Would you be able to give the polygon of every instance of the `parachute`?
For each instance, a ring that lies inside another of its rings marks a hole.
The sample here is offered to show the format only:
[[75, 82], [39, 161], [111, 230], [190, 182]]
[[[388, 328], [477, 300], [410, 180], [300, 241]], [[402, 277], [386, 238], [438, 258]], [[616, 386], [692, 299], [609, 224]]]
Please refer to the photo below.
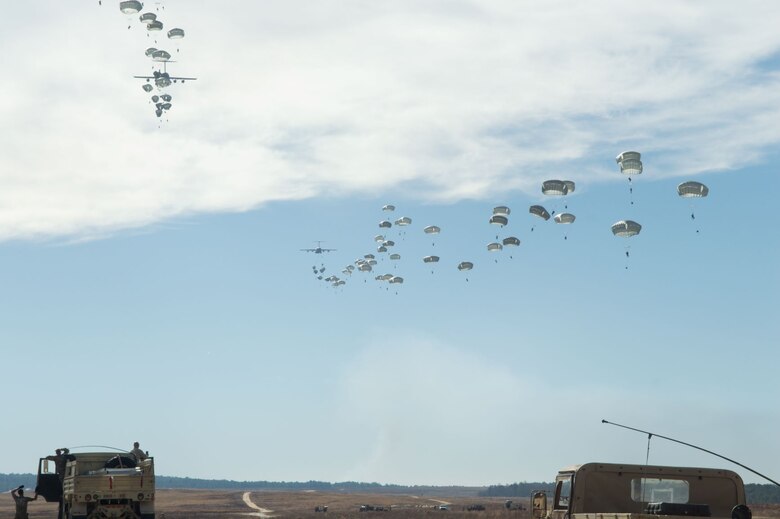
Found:
[[134, 0], [129, 0], [127, 1], [121, 1], [119, 4], [120, 11], [124, 14], [129, 15], [136, 14], [143, 9], [143, 5], [140, 1]]
[[506, 216], [500, 215], [494, 215], [490, 218], [489, 223], [491, 224], [498, 225], [502, 227], [508, 224], [508, 219]]
[[487, 245], [487, 250], [490, 252], [496, 252], [500, 251], [504, 248], [503, 247], [501, 243], [494, 242]]
[[404, 281], [403, 277], [397, 276], [395, 276], [389, 279], [389, 281], [390, 284], [402, 284], [405, 282]]
[[378, 243], [380, 242], [384, 242], [385, 241], [385, 237], [382, 235], [377, 235], [374, 237], [374, 241]]
[[174, 40], [183, 38], [185, 34], [182, 28], [174, 28], [169, 30], [167, 34], [168, 38]]
[[157, 50], [153, 52], [152, 56], [152, 60], [161, 62], [170, 60], [171, 56], [167, 51], [163, 50]]
[[[430, 256], [425, 256], [422, 260], [426, 263], [438, 263], [440, 259], [439, 256], [432, 255]], [[431, 274], [435, 273], [433, 272], [435, 271], [431, 270]]]
[[439, 234], [441, 229], [438, 226], [432, 225], [424, 228], [423, 231], [427, 234]]
[[156, 21], [157, 17], [157, 15], [153, 13], [149, 12], [145, 13], [143, 13], [139, 18], [140, 22], [148, 25], [151, 23]]
[[382, 207], [382, 211], [388, 212], [392, 212], [395, 210], [395, 206], [391, 204], [387, 204]]
[[401, 259], [401, 255], [396, 253], [392, 253], [394, 254], [390, 254], [389, 259], [395, 261], [399, 260]]
[[382, 228], [390, 228], [392, 227], [392, 223], [390, 221], [384, 220], [379, 223], [379, 227]]
[[148, 83], [147, 83], [143, 85], [142, 88], [147, 93], [152, 91], [153, 89], [152, 85]]
[[542, 183], [542, 194], [550, 196], [564, 196], [568, 194], [568, 186], [565, 181], [557, 180], [547, 180]]
[[377, 248], [377, 252], [380, 253], [386, 253], [388, 249], [383, 245], [378, 247]]
[[708, 196], [709, 190], [707, 186], [701, 183], [693, 181], [688, 181], [678, 185], [677, 190], [680, 197], [687, 198], [702, 198]]
[[[693, 208], [693, 199], [707, 197], [710, 189], [705, 185], [701, 183], [692, 181], [680, 183], [677, 187], [678, 195], [683, 198], [691, 199], [690, 207], [691, 211], [691, 220], [696, 220]], [[699, 233], [698, 227], [695, 232]]]
[[383, 242], [383, 245], [387, 247], [391, 247], [395, 246], [395, 242], [392, 240], [387, 240]]
[[496, 206], [493, 210], [493, 215], [498, 215], [506, 217], [510, 216], [511, 210], [509, 207], [505, 206]]
[[154, 47], [150, 47], [146, 49], [145, 54], [148, 57], [152, 57], [153, 55], [158, 49]]
[[574, 222], [576, 218], [574, 214], [568, 213], [558, 213], [554, 218], [555, 222], [561, 224], [570, 224]]
[[[506, 247], [508, 246], [515, 247], [519, 246], [521, 242], [519, 239], [513, 236], [509, 236], [511, 237], [504, 238], [502, 241], [503, 246]], [[511, 254], [510, 255], [510, 259], [512, 259], [513, 258]]]
[[404, 216], [400, 218], [395, 221], [395, 225], [400, 226], [407, 226], [411, 224], [413, 220], [409, 217]]
[[[640, 233], [642, 226], [637, 222], [630, 220], [621, 220], [612, 225], [612, 234], [618, 237], [629, 238], [637, 235]], [[630, 256], [629, 251], [630, 247], [626, 245], [625, 254], [627, 260]], [[628, 265], [626, 264], [626, 269], [628, 269]]]
[[639, 152], [631, 151], [628, 151], [621, 153], [615, 158], [620, 168], [621, 173], [629, 176], [638, 175], [643, 172], [643, 167], [641, 159], [641, 155]]
[[640, 152], [631, 151], [627, 151], [620, 154], [615, 158], [620, 168], [621, 173], [628, 176], [630, 200], [630, 204], [633, 205], [633, 193], [632, 176], [641, 174], [643, 170]]
[[[576, 218], [574, 214], [568, 213], [560, 213], [555, 215], [554, 219], [556, 223], [561, 224], [570, 224], [574, 222]], [[568, 234], [564, 233], [564, 239], [567, 240], [567, 235]]]
[[[464, 262], [459, 263], [457, 267], [459, 271], [463, 272], [466, 271], [466, 272], [472, 270], [474, 266], [472, 262], [466, 261], [462, 261]], [[466, 281], [468, 282], [469, 281], [468, 277], [466, 277]]]
[[638, 223], [634, 221], [630, 220], [621, 220], [612, 225], [611, 229], [614, 235], [620, 237], [632, 237], [639, 234], [641, 230], [642, 226]]
[[532, 205], [529, 209], [529, 213], [538, 217], [546, 221], [549, 220], [550, 216], [549, 212], [541, 205]]
[[147, 24], [147, 31], [151, 32], [154, 31], [161, 31], [163, 28], [163, 23], [157, 20], [155, 20]]

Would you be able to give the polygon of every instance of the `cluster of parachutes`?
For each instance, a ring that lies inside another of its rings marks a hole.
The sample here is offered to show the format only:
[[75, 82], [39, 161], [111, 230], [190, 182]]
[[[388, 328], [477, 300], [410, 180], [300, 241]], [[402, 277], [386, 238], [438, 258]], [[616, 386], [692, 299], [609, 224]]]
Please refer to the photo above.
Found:
[[[164, 23], [159, 19], [158, 13], [165, 8], [158, 2], [156, 8], [157, 13], [149, 11], [143, 13], [144, 7], [142, 2], [138, 0], [119, 1], [119, 9], [129, 19], [128, 29], [133, 28], [133, 22], [137, 20], [145, 29], [148, 37], [154, 36], [154, 46], [150, 46], [143, 52], [154, 63], [153, 67], [158, 67], [162, 64], [163, 70], [155, 69], [152, 76], [146, 77], [147, 81], [142, 87], [145, 93], [150, 94], [155, 87], [159, 90], [166, 88], [178, 80], [171, 77], [164, 65], [171, 59], [172, 55], [169, 51], [158, 47], [158, 35], [164, 31]], [[155, 115], [159, 118], [172, 108], [172, 96], [166, 93], [159, 95], [155, 94], [151, 95], [150, 100], [155, 109]], [[167, 41], [176, 47], [176, 52], [179, 52], [178, 43], [185, 35], [184, 29], [175, 27], [167, 30]], [[154, 79], [154, 85], [149, 82]]]
[[[367, 253], [344, 267], [341, 273], [348, 278], [355, 273], [370, 273], [379, 268], [377, 255], [386, 255], [395, 270], [401, 254], [395, 251], [396, 242], [387, 235], [395, 226], [401, 240], [414, 221], [408, 215], [395, 218], [385, 217], [379, 221], [378, 226], [382, 233], [375, 236], [376, 252]], [[545, 222], [551, 219], [557, 224], [565, 226], [575, 223], [576, 217], [568, 209], [567, 196], [575, 191], [575, 182], [568, 180], [551, 179], [542, 182], [541, 193], [552, 198], [550, 210], [541, 205], [531, 205], [527, 212], [534, 218]], [[509, 224], [511, 212], [509, 207], [503, 205], [494, 207], [487, 223], [499, 228], [499, 234], [486, 246], [488, 253], [498, 253], [506, 249], [520, 246], [521, 240], [515, 236], [500, 236], [500, 232]], [[630, 177], [629, 193], [631, 197], [630, 205], [633, 206], [633, 185], [631, 177], [642, 173], [643, 167], [640, 152], [628, 151], [618, 155], [617, 160], [621, 173]], [[640, 234], [643, 226], [630, 218], [616, 221], [611, 227], [613, 235], [620, 238], [631, 238]], [[692, 180], [677, 185], [678, 196], [687, 199], [703, 198], [709, 194], [707, 185]], [[325, 269], [323, 265], [321, 268], [313, 267], [314, 274], [321, 280], [330, 283], [334, 288], [346, 285], [346, 280], [335, 276], [323, 277]], [[403, 284], [404, 278], [394, 273], [375, 274], [374, 281], [396, 285]], [[435, 239], [441, 232], [439, 225], [429, 225], [423, 228], [423, 233], [431, 238], [431, 246], [435, 247], [436, 243]], [[419, 255], [424, 264], [430, 265], [432, 274], [442, 258], [437, 255]], [[457, 263], [457, 271], [466, 272], [471, 271], [475, 265], [473, 261], [463, 259]], [[387, 216], [395, 211], [395, 205], [388, 204], [382, 207], [382, 212]], [[559, 199], [563, 199], [563, 211], [558, 210]], [[628, 246], [624, 256], [630, 257]], [[692, 210], [690, 219], [695, 220], [695, 215]], [[535, 225], [530, 230], [534, 231]]]

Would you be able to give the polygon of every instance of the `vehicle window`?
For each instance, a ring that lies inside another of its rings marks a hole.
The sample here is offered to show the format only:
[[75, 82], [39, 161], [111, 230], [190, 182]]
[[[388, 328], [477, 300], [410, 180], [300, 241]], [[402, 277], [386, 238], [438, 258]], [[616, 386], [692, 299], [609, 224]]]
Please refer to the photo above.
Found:
[[568, 509], [569, 505], [571, 489], [571, 477], [566, 477], [557, 479], [555, 495], [554, 509]]
[[638, 502], [659, 502], [682, 503], [688, 503], [689, 497], [689, 484], [686, 480], [672, 479], [646, 478], [636, 478], [632, 479], [631, 490], [631, 496], [633, 501]]

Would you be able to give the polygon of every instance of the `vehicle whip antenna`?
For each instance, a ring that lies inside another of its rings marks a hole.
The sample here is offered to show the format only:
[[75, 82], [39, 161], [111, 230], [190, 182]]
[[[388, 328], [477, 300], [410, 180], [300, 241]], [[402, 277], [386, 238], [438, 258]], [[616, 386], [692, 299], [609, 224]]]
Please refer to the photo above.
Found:
[[698, 446], [675, 439], [635, 428], [615, 423], [602, 419], [602, 423], [612, 425], [642, 433], [649, 435], [648, 439], [652, 436], [664, 439], [697, 449], [712, 455], [716, 456], [741, 467], [780, 487], [780, 483], [734, 460], [709, 450]]

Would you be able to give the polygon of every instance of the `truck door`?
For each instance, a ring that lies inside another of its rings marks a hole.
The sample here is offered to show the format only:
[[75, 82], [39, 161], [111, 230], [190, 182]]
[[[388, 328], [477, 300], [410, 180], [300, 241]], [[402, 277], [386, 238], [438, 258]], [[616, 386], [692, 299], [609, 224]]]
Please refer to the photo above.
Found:
[[556, 484], [553, 502], [553, 506], [552, 515], [553, 519], [565, 519], [569, 517], [572, 483], [573, 474], [559, 474], [556, 478]]
[[44, 497], [45, 501], [50, 502], [59, 502], [62, 497], [62, 483], [59, 476], [56, 473], [55, 464], [44, 458], [40, 458], [39, 462], [36, 489], [39, 495]]

